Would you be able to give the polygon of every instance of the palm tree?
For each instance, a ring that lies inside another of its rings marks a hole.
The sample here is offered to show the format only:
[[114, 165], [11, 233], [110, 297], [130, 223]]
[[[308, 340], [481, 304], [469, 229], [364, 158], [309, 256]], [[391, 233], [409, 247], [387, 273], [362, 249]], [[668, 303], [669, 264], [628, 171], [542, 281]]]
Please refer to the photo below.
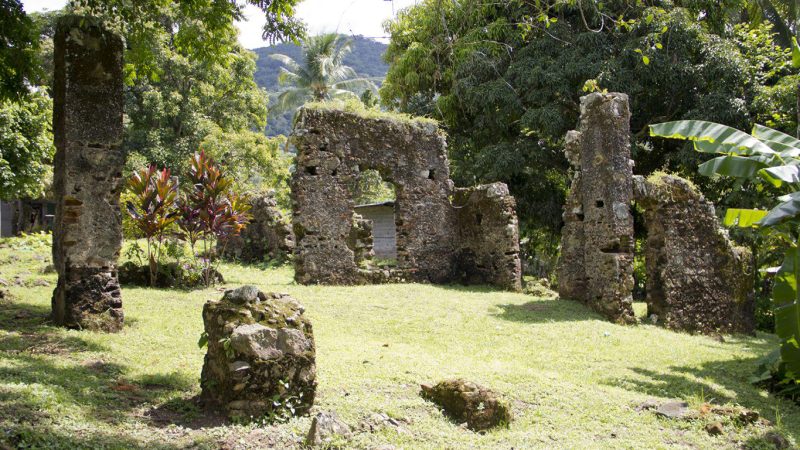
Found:
[[307, 38], [303, 43], [303, 65], [286, 55], [276, 54], [269, 56], [283, 64], [278, 80], [280, 84], [289, 86], [278, 95], [278, 104], [271, 109], [275, 112], [284, 112], [298, 107], [308, 101], [319, 101], [348, 98], [358, 98], [357, 93], [368, 89], [376, 92], [377, 88], [370, 78], [359, 77], [351, 67], [344, 65], [344, 57], [351, 52], [351, 41], [338, 34], [332, 33]]

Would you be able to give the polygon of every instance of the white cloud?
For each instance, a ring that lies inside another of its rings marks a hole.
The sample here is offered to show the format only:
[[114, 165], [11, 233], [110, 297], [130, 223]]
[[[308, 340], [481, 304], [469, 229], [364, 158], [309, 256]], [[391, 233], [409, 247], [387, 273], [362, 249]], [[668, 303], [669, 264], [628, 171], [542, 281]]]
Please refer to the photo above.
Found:
[[51, 11], [56, 10], [63, 8], [66, 4], [68, 0], [22, 0], [24, 10], [29, 13], [34, 12], [41, 12], [47, 10]]
[[[375, 38], [381, 38], [386, 37], [381, 24], [386, 20], [392, 18], [394, 13], [405, 7], [416, 4], [419, 0], [305, 0], [297, 6], [297, 16], [308, 24], [308, 30], [311, 35], [332, 32], [360, 35]], [[248, 21], [236, 23], [240, 30], [240, 41], [247, 48], [253, 48], [262, 47], [268, 44], [261, 39], [262, 28], [264, 21], [263, 14], [258, 8], [251, 6], [244, 11]]]
[[[392, 14], [402, 8], [415, 4], [420, 0], [305, 0], [297, 6], [297, 15], [308, 24], [309, 33], [313, 35], [328, 32], [339, 32], [345, 34], [354, 34], [381, 39], [385, 34], [381, 26], [385, 20], [391, 18]], [[247, 6], [244, 11], [246, 20], [236, 24], [240, 31], [239, 40], [245, 48], [253, 48], [262, 47], [268, 45], [261, 38], [263, 24], [265, 20], [262, 12], [256, 6]], [[67, 0], [23, 0], [24, 9], [29, 12], [60, 9], [66, 4]]]

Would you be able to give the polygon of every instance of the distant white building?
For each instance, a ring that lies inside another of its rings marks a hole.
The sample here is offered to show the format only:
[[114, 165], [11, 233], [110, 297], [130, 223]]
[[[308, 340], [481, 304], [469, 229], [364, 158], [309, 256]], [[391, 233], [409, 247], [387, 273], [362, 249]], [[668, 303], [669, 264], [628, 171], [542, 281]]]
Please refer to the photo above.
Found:
[[397, 256], [396, 225], [395, 220], [394, 201], [387, 201], [378, 203], [359, 205], [354, 208], [355, 212], [364, 218], [372, 221], [373, 247], [375, 258], [391, 260], [396, 260]]

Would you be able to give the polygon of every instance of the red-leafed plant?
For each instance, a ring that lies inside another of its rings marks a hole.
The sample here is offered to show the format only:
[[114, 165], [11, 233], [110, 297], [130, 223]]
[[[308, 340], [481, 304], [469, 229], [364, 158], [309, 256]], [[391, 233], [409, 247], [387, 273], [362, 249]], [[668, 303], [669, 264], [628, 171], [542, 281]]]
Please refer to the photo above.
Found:
[[155, 286], [163, 244], [169, 227], [176, 221], [178, 217], [175, 210], [178, 198], [178, 180], [172, 177], [169, 169], [158, 170], [154, 164], [133, 174], [127, 182], [127, 188], [134, 197], [135, 201], [127, 201], [126, 208], [128, 213], [147, 241], [147, 254], [149, 265], [149, 281], [151, 286]]
[[191, 183], [181, 199], [179, 225], [181, 237], [191, 245], [194, 256], [198, 256], [195, 246], [199, 241], [202, 245], [202, 251], [199, 256], [202, 265], [204, 283], [208, 286], [214, 281], [218, 259], [215, 254], [215, 241], [227, 242], [229, 238], [239, 235], [251, 218], [249, 211], [250, 207], [244, 198], [233, 193], [233, 179], [226, 176], [225, 172], [202, 152], [193, 154], [190, 165], [189, 176]]

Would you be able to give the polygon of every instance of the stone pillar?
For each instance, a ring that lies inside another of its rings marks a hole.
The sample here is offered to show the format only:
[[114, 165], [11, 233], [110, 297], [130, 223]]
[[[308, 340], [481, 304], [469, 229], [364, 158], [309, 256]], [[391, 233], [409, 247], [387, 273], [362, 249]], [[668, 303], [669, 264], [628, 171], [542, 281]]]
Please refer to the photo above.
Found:
[[121, 146], [123, 131], [123, 42], [121, 37], [105, 29], [92, 17], [66, 16], [58, 21], [54, 42], [54, 112], [53, 117], [56, 152], [54, 166], [54, 186], [56, 206], [53, 240], [53, 258], [59, 277], [52, 301], [52, 313], [55, 323], [71, 328], [116, 331], [121, 329], [123, 322], [121, 296], [116, 269], [122, 241], [119, 200], [125, 156]]
[[630, 323], [635, 321], [632, 305], [633, 271], [633, 218], [630, 210], [632, 198], [632, 161], [630, 157], [630, 113], [627, 95], [619, 93], [594, 93], [581, 98], [581, 118], [578, 131], [568, 132], [565, 153], [576, 171], [565, 207], [561, 257], [558, 269], [559, 293], [561, 297], [581, 301], [610, 320], [619, 323]]

